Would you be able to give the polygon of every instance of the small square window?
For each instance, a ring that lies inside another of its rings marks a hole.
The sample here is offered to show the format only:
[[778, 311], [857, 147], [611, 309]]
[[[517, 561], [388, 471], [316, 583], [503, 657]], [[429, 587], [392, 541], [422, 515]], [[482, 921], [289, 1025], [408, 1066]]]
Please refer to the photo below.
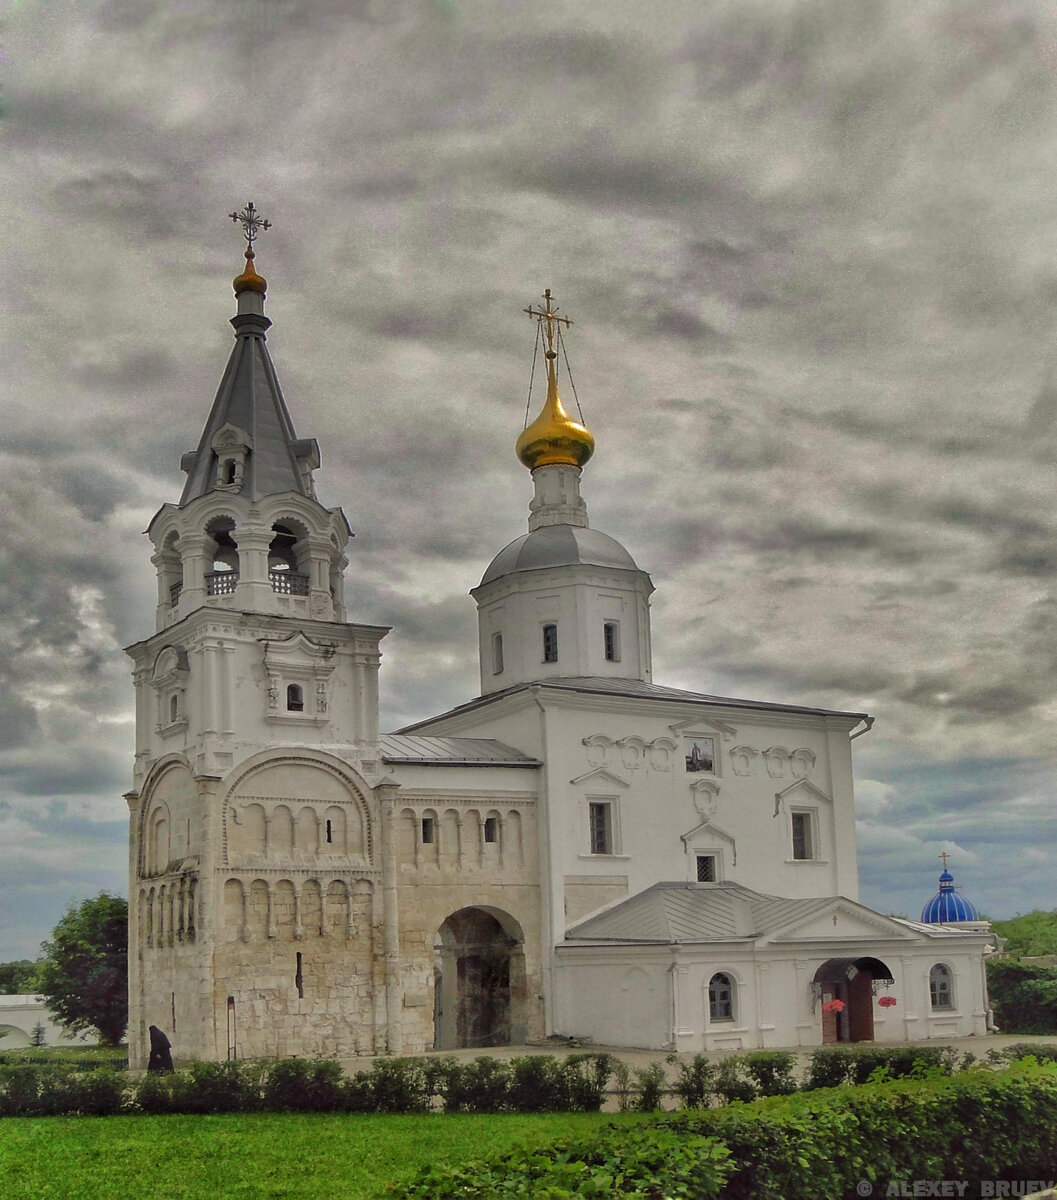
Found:
[[696, 855], [696, 876], [698, 882], [717, 882], [717, 872], [716, 857], [713, 855]]

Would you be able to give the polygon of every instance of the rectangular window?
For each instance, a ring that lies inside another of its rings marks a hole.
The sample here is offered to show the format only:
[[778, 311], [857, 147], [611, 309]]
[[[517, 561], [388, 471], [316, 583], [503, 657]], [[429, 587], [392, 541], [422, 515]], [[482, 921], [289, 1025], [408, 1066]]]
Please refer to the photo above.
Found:
[[492, 641], [493, 669], [493, 674], [498, 674], [502, 673], [504, 669], [503, 648], [503, 639], [501, 633], [494, 633]]
[[548, 663], [558, 662], [558, 637], [556, 624], [547, 624], [542, 627], [543, 647], [543, 662]]
[[435, 822], [433, 817], [423, 817], [421, 821], [421, 839], [423, 844], [433, 844], [435, 837]]
[[812, 832], [812, 814], [808, 812], [793, 812], [791, 816], [792, 826], [792, 856], [794, 860], [810, 860], [815, 857]]
[[711, 855], [697, 855], [696, 860], [697, 882], [717, 882], [716, 860], [715, 856]]
[[592, 854], [608, 855], [613, 853], [612, 805], [606, 801], [591, 801], [589, 805], [589, 820], [590, 848]]
[[606, 661], [615, 662], [620, 661], [619, 632], [619, 626], [617, 622], [605, 622], [603, 627], [604, 635], [604, 655]]
[[487, 843], [498, 843], [499, 825], [498, 818], [494, 816], [486, 817], [484, 828], [484, 841]]

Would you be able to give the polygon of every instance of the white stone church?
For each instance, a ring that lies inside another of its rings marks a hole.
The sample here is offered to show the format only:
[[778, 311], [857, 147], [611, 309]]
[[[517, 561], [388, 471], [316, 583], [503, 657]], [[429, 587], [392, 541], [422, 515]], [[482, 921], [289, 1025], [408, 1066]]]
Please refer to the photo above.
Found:
[[157, 632], [132, 647], [138, 732], [130, 815], [130, 1048], [133, 1065], [145, 1064], [150, 1024], [166, 1031], [178, 1056], [214, 1059], [295, 1054], [337, 1057], [506, 1044], [565, 1034], [607, 1045], [688, 1051], [957, 1036], [986, 1032], [985, 925], [924, 924], [882, 916], [858, 903], [851, 743], [872, 724], [867, 715], [680, 691], [652, 682], [649, 577], [616, 539], [590, 528], [579, 484], [594, 438], [566, 413], [558, 394], [555, 344], [562, 327], [549, 302], [537, 314], [547, 351], [548, 395], [538, 418], [518, 437], [516, 453], [533, 478], [527, 533], [498, 552], [471, 593], [479, 610], [480, 697], [389, 735], [378, 734], [379, 646], [388, 629], [348, 619], [342, 588], [350, 530], [343, 512], [315, 499], [316, 441], [297, 437], [266, 345], [265, 282], [254, 268], [251, 224], [245, 270], [236, 280], [235, 345], [197, 448], [180, 462], [187, 479], [179, 503], [165, 503], [149, 525], [158, 582]]

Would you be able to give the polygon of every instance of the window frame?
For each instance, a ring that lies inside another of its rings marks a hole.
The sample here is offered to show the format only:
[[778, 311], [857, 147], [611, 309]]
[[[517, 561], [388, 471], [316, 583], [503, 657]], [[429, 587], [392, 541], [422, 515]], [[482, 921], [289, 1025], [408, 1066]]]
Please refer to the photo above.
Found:
[[[818, 851], [818, 828], [816, 810], [807, 808], [790, 809], [790, 862], [805, 862], [818, 861], [820, 857]], [[798, 824], [802, 827], [804, 853], [798, 855]]]
[[[719, 856], [714, 853], [694, 853], [696, 883], [714, 883], [719, 881]], [[702, 863], [711, 863], [711, 878], [702, 878]]]
[[497, 675], [502, 674], [504, 670], [503, 634], [497, 631], [492, 636], [492, 674]]
[[558, 624], [554, 622], [547, 622], [541, 626], [543, 663], [558, 663]]
[[[710, 977], [707, 987], [709, 1014], [709, 1024], [735, 1024], [737, 1011], [736, 1000], [737, 985], [734, 977], [729, 971], [717, 971]], [[725, 997], [718, 991], [721, 986], [727, 987]], [[724, 980], [725, 984], [717, 986], [716, 980]]]
[[[930, 967], [929, 978], [930, 1011], [937, 1012], [950, 1012], [956, 1010], [956, 996], [954, 982], [954, 972], [948, 964], [943, 962], [937, 962]], [[942, 1002], [943, 993], [946, 993], [946, 1003]], [[937, 972], [941, 972], [943, 976], [937, 976]]]
[[607, 620], [603, 622], [603, 649], [605, 661], [617, 663], [621, 662], [620, 625], [619, 621]]
[[[588, 852], [592, 857], [610, 857], [618, 853], [616, 821], [616, 803], [614, 799], [602, 797], [596, 797], [587, 799], [587, 818]], [[596, 820], [597, 816], [602, 818], [600, 825]]]

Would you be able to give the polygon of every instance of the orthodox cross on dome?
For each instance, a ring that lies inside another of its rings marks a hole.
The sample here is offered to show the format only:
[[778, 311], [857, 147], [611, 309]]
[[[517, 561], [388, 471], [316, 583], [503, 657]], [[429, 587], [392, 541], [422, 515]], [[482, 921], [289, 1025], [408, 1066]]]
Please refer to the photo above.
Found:
[[948, 852], [943, 852], [937, 857], [940, 857], [943, 863], [943, 867], [946, 872], [947, 866], [947, 861], [950, 856]]
[[241, 212], [237, 211], [230, 213], [230, 217], [234, 222], [242, 224], [249, 251], [252, 251], [254, 241], [261, 231], [265, 231], [271, 228], [271, 222], [262, 218], [252, 201], [249, 201]]
[[546, 352], [546, 358], [551, 359], [557, 358], [557, 353], [554, 349], [555, 328], [557, 324], [563, 324], [568, 328], [572, 323], [570, 318], [558, 315], [558, 310], [556, 305], [552, 307], [552, 293], [548, 287], [543, 295], [546, 305], [544, 310], [534, 309], [531, 305], [523, 311], [532, 317], [535, 317], [540, 325], [545, 324], [545, 331], [548, 348]]

